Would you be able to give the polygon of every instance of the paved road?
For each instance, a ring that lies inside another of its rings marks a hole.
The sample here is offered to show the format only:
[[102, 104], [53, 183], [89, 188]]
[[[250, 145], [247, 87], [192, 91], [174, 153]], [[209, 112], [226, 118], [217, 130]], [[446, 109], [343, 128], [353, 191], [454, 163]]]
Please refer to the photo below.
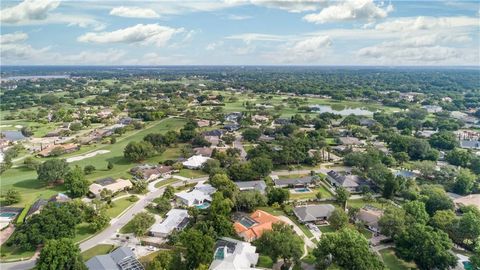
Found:
[[233, 141], [233, 146], [238, 149], [240, 150], [240, 154], [241, 158], [245, 160], [247, 156], [247, 153], [243, 146], [242, 141], [241, 143], [241, 138], [242, 138], [240, 134], [236, 134], [236, 138], [234, 142]]
[[[103, 242], [108, 239], [113, 235], [114, 235], [127, 223], [132, 219], [134, 215], [140, 212], [156, 198], [162, 195], [165, 189], [165, 187], [159, 189], [152, 187], [155, 185], [149, 185], [150, 192], [144, 196], [131, 207], [127, 210], [119, 217], [111, 220], [111, 225], [103, 231], [91, 238], [81, 243], [80, 246], [81, 251], [87, 250]], [[0, 270], [23, 270], [32, 269], [35, 264], [35, 258], [25, 261], [0, 264]], [[195, 183], [208, 180], [208, 177], [203, 177], [199, 178], [186, 180], [189, 183]], [[183, 181], [172, 184], [175, 187], [184, 185]]]

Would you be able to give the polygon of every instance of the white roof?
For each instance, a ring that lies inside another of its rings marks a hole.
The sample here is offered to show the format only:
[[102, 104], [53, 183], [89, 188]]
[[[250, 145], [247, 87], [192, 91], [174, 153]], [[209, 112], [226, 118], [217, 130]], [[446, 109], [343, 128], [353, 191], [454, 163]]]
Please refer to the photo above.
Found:
[[210, 195], [214, 193], [217, 190], [209, 184], [204, 184], [204, 182], [199, 182], [192, 191], [188, 192], [184, 191], [177, 193], [175, 193], [176, 196], [188, 202], [188, 206], [190, 206], [206, 200], [211, 201], [212, 199]]
[[202, 166], [206, 161], [210, 159], [210, 158], [202, 156], [203, 155], [194, 155], [182, 163], [184, 166], [189, 167], [193, 167], [197, 168]]
[[[230, 243], [225, 246], [218, 246], [219, 249], [224, 248], [224, 255], [223, 259], [217, 258], [212, 262], [209, 269], [212, 270], [253, 270], [258, 268], [252, 268], [251, 265], [256, 265], [258, 261], [259, 255], [256, 251], [256, 247], [247, 242], [240, 241], [229, 238], [221, 238], [221, 241], [226, 241]], [[233, 244], [234, 246], [234, 250], [231, 250]]]
[[180, 209], [172, 209], [166, 214], [167, 218], [166, 218], [161, 222], [163, 223], [157, 223], [152, 226], [150, 230], [153, 233], [168, 234], [174, 230], [175, 229], [177, 229], [184, 219], [189, 217], [188, 212], [188, 210]]

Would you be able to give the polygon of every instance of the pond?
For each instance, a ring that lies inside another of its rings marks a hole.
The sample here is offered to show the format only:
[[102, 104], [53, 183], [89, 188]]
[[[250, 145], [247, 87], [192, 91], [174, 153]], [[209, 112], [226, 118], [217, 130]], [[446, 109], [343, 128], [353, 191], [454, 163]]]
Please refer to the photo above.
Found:
[[26, 137], [19, 131], [2, 131], [1, 133], [4, 137], [6, 139], [12, 141], [24, 140]]
[[311, 105], [310, 107], [313, 111], [321, 113], [326, 113], [324, 112], [338, 114], [343, 116], [347, 116], [351, 114], [363, 116], [372, 116], [375, 111], [371, 111], [367, 109], [363, 108], [354, 108], [346, 107], [342, 105], [335, 106], [323, 105]]

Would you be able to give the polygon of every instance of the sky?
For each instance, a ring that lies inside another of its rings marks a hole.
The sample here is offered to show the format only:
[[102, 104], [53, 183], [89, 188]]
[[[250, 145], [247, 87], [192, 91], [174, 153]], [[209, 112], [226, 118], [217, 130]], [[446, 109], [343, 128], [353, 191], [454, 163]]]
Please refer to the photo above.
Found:
[[236, 0], [139, 1], [85, 0], [81, 1], [55, 0], [28, 0], [20, 1], [2, 0], [0, 16], [1, 29], [0, 44], [0, 65], [309, 65], [442, 66], [480, 66], [480, 1], [427, 0], [422, 1], [328, 0]]

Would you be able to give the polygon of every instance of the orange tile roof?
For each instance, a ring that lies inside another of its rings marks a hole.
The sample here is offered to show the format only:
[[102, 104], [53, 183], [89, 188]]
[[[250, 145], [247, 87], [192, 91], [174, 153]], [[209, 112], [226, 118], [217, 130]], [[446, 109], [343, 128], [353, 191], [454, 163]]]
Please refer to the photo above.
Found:
[[261, 237], [264, 231], [268, 231], [272, 229], [272, 223], [284, 222], [274, 216], [262, 210], [258, 210], [250, 215], [250, 218], [258, 222], [249, 228], [246, 227], [239, 222], [238, 221], [234, 223], [234, 227], [236, 232], [240, 235], [247, 241], [251, 241]]

